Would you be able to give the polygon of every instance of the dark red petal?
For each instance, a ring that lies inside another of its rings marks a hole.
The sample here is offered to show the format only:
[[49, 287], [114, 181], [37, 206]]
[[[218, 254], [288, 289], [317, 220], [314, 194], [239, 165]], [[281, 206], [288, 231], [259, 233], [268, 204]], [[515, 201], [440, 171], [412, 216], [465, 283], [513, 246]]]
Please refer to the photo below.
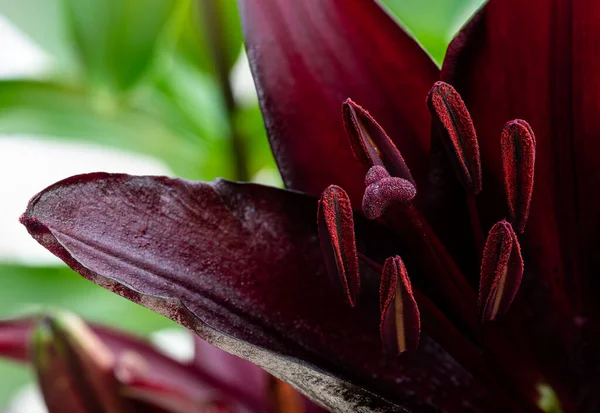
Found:
[[353, 212], [349, 197], [342, 188], [332, 185], [324, 191], [319, 202], [317, 217], [318, 221], [319, 239], [328, 272], [335, 286], [340, 286], [344, 296], [347, 300], [351, 307], [355, 307], [357, 296], [360, 290], [360, 281], [357, 251], [355, 242]]
[[535, 151], [535, 136], [526, 121], [516, 120], [506, 124], [501, 135], [501, 147], [504, 176], [504, 182], [510, 215], [513, 226], [518, 233], [522, 233], [524, 229], [529, 215], [534, 179]]
[[67, 179], [47, 189], [32, 200], [22, 220], [35, 238], [85, 277], [123, 296], [166, 315], [193, 330], [212, 344], [254, 362], [334, 410], [379, 409], [383, 411], [400, 411], [400, 405], [418, 413], [437, 409], [443, 412], [460, 411], [466, 401], [475, 412], [511, 411], [493, 387], [486, 387], [423, 331], [418, 349], [408, 357], [396, 357], [381, 351], [378, 304], [366, 301], [353, 311], [330, 285], [318, 241], [315, 219], [317, 200], [301, 194], [257, 185], [217, 181], [211, 184], [158, 177], [132, 177], [124, 175], [90, 174]]
[[[220, 395], [215, 392], [202, 395], [198, 394], [193, 398], [181, 391], [180, 389], [150, 380], [143, 376], [138, 380], [133, 374], [128, 380], [122, 391], [123, 395], [133, 402], [152, 407], [154, 409], [147, 412], [154, 412], [157, 408], [159, 412], [174, 413], [234, 413], [239, 408], [244, 412], [245, 408], [236, 406], [232, 400], [226, 399], [222, 399]], [[144, 413], [148, 410], [140, 410]]]
[[[593, 0], [572, 1], [544, 0], [494, 0], [485, 6], [476, 17], [451, 44], [441, 77], [456, 88], [468, 106], [479, 135], [484, 166], [499, 184], [502, 180], [502, 163], [498, 148], [498, 135], [504, 123], [512, 119], [525, 119], [536, 133], [536, 180], [527, 227], [522, 238], [523, 245], [527, 245], [539, 277], [551, 287], [556, 300], [570, 300], [574, 308], [560, 311], [578, 313], [585, 310], [598, 312], [597, 299], [589, 294], [600, 294], [600, 277], [589, 277], [596, 267], [596, 252], [600, 244], [600, 237], [595, 229], [600, 225], [600, 191], [594, 190], [600, 180], [599, 158], [600, 148], [597, 132], [600, 128], [600, 75], [600, 60], [595, 57], [600, 46], [600, 31], [595, 16], [600, 15], [600, 3]], [[504, 204], [494, 191], [481, 200], [490, 209]], [[585, 288], [594, 285], [599, 289]]]
[[[600, 15], [600, 2], [592, 0], [572, 1], [548, 0], [491, 0], [451, 44], [443, 70], [443, 78], [457, 89], [470, 109], [473, 120], [478, 132], [485, 178], [495, 179], [495, 191], [483, 192], [479, 203], [494, 213], [487, 217], [488, 226], [506, 213], [502, 185], [502, 163], [498, 148], [498, 134], [505, 122], [512, 119], [525, 119], [536, 133], [535, 183], [527, 227], [520, 240], [531, 276], [523, 280], [531, 294], [523, 297], [531, 328], [526, 332], [536, 337], [537, 345], [546, 355], [541, 365], [549, 366], [562, 360], [576, 360], [570, 367], [579, 375], [582, 366], [600, 366], [590, 354], [585, 356], [579, 351], [584, 342], [576, 343], [579, 333], [573, 331], [573, 318], [586, 313], [599, 314], [600, 279], [597, 275], [597, 252], [600, 246], [600, 191], [596, 190], [600, 180], [598, 132], [600, 128], [600, 62], [597, 51], [600, 47], [600, 27], [596, 17]], [[571, 386], [573, 400], [599, 406], [597, 387], [584, 377], [577, 381], [565, 379], [565, 367], [561, 364], [556, 380]], [[564, 347], [570, 347], [574, 354], [564, 354]], [[585, 411], [581, 404], [578, 411]]]
[[376, 166], [385, 167], [393, 176], [402, 178], [409, 181], [414, 185], [415, 184], [410, 171], [399, 151], [383, 129], [369, 113], [350, 99], [346, 99], [342, 107], [343, 119], [345, 128], [349, 138], [351, 147], [355, 156], [363, 165], [367, 169]]
[[380, 308], [381, 312], [380, 333], [384, 347], [395, 354], [400, 354], [406, 351], [411, 351], [416, 349], [418, 345], [421, 327], [419, 310], [413, 294], [410, 280], [403, 262], [399, 256], [388, 258], [385, 262], [383, 269], [380, 290]]
[[457, 176], [466, 188], [475, 194], [480, 193], [482, 185], [480, 153], [476, 133], [469, 113], [461, 97], [452, 86], [443, 82], [436, 82], [428, 96], [428, 104], [432, 116], [438, 127], [442, 129], [445, 138], [444, 143], [451, 159], [455, 166]]
[[524, 266], [519, 243], [510, 223], [503, 220], [492, 227], [488, 235], [483, 254], [479, 294], [479, 304], [482, 317], [485, 321], [493, 320], [507, 312], [520, 287]]
[[246, 45], [271, 145], [286, 186], [318, 196], [329, 184], [337, 184], [348, 192], [355, 206], [359, 206], [363, 188], [363, 170], [354, 158], [340, 118], [340, 107], [347, 98], [351, 98], [368, 109], [398, 147], [417, 180], [426, 176], [429, 141], [429, 116], [422, 100], [440, 73], [429, 57], [374, 0], [349, 1], [323, 0], [240, 0]]
[[31, 336], [31, 322], [29, 321], [25, 323], [15, 320], [2, 320], [0, 323], [0, 357], [8, 358], [20, 362], [27, 362], [29, 359], [29, 343]]

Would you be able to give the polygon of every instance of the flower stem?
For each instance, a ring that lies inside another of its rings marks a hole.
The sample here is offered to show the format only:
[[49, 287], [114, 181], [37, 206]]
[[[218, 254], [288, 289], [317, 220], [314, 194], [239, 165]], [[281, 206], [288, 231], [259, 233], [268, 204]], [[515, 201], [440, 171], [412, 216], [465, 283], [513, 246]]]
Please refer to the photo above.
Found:
[[215, 68], [217, 78], [223, 99], [229, 126], [229, 139], [234, 166], [234, 179], [241, 181], [245, 181], [249, 180], [249, 170], [246, 157], [246, 146], [243, 137], [239, 133], [236, 126], [235, 118], [237, 110], [237, 105], [233, 94], [229, 77], [229, 72], [227, 60], [224, 28], [219, 13], [217, 3], [223, 0], [199, 0], [199, 5], [201, 8], [202, 23], [206, 32], [210, 52]]

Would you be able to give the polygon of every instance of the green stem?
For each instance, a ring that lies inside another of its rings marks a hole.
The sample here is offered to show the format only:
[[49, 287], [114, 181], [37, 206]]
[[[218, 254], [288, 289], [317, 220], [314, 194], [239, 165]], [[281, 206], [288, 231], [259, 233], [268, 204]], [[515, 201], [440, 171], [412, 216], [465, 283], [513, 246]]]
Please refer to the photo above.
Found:
[[228, 119], [230, 134], [229, 138], [234, 164], [234, 176], [236, 180], [243, 181], [249, 181], [249, 171], [246, 154], [246, 146], [243, 138], [239, 133], [235, 124], [235, 115], [237, 111], [237, 105], [234, 98], [229, 78], [229, 71], [226, 56], [223, 52], [226, 48], [224, 36], [224, 29], [219, 14], [217, 3], [223, 0], [199, 0], [200, 7], [202, 8], [203, 23], [206, 33], [211, 55], [212, 55], [217, 77], [223, 98]]

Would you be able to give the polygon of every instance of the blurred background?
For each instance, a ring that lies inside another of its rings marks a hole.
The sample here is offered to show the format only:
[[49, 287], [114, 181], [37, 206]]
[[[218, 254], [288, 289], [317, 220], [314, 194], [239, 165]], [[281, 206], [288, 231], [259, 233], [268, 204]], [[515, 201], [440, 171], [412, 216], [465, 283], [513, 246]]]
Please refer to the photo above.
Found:
[[[216, 177], [253, 181], [276, 186], [282, 185], [268, 145], [243, 47], [235, 0], [0, 0], [0, 317], [4, 318], [46, 308], [66, 308], [89, 320], [105, 323], [165, 343], [183, 355], [191, 352], [191, 342], [174, 323], [83, 280], [30, 238], [18, 220], [30, 197], [48, 185], [71, 175], [94, 171], [102, 171], [175, 176], [197, 180], [211, 180]], [[380, 0], [390, 13], [421, 43], [439, 65], [452, 36], [479, 6], [483, 0]], [[27, 369], [0, 360], [0, 411], [29, 412], [20, 403], [32, 393], [33, 376]]]

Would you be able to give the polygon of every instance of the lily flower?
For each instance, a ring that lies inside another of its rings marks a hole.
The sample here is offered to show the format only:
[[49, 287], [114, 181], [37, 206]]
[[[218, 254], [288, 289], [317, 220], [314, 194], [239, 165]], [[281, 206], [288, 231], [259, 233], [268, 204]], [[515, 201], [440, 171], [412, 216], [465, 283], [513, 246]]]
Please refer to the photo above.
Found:
[[600, 282], [593, 262], [598, 244], [600, 167], [596, 157], [600, 117], [599, 88], [600, 3], [592, 0], [490, 0], [453, 40], [441, 72], [417, 43], [373, 0], [239, 0], [246, 44], [271, 145], [287, 190], [218, 180], [211, 183], [99, 173], [71, 177], [46, 189], [32, 199], [21, 220], [33, 237], [85, 278], [179, 322], [213, 345], [253, 362], [335, 412], [596, 412], [600, 410], [600, 333], [598, 313]]
[[54, 311], [43, 316], [0, 321], [0, 356], [21, 363], [30, 363], [35, 371], [46, 406], [50, 413], [108, 412], [205, 413], [260, 413], [265, 412], [302, 413], [318, 413], [323, 411], [284, 384], [254, 365], [218, 349], [199, 339], [195, 341], [194, 358], [188, 362], [177, 361], [164, 354], [147, 342], [114, 329], [99, 325], [88, 325], [72, 313]]

